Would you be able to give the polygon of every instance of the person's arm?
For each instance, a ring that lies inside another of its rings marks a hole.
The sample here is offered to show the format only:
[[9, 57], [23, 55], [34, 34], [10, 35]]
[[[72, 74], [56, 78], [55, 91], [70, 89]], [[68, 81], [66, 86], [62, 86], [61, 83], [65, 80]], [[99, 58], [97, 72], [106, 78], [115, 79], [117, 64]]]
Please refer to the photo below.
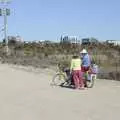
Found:
[[85, 62], [85, 57], [83, 57], [81, 61], [81, 66], [83, 66]]
[[70, 72], [72, 72], [73, 68], [73, 60], [71, 60]]

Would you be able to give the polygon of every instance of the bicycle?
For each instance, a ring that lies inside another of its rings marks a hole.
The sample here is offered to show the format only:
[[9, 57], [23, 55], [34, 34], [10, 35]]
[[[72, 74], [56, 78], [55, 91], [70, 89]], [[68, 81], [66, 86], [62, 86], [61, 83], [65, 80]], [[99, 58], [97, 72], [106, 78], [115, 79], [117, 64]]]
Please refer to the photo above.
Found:
[[[97, 79], [98, 67], [96, 64], [92, 64], [89, 70], [87, 71], [83, 74], [83, 78], [85, 83], [85, 86], [88, 88], [92, 88], [94, 85], [95, 80]], [[88, 80], [88, 73], [89, 75], [90, 78]]]
[[56, 73], [53, 77], [51, 84], [51, 85], [58, 86], [68, 85], [68, 87], [71, 83], [71, 78], [70, 69], [65, 67], [61, 66], [58, 64], [57, 68], [58, 68]]
[[[96, 74], [91, 73], [88, 71], [84, 73], [83, 76], [85, 87], [90, 88], [92, 88], [94, 85], [94, 83], [96, 79]], [[90, 75], [90, 79], [88, 79], [88, 73]]]
[[[58, 70], [52, 80], [51, 85], [58, 86], [70, 86], [74, 87], [74, 83], [72, 77], [72, 75], [70, 73], [70, 69], [66, 68], [62, 67], [64, 68], [62, 68], [58, 66]], [[90, 88], [92, 88], [94, 85], [94, 83], [96, 79], [96, 74], [92, 69], [84, 73], [83, 74], [83, 78], [85, 86], [85, 87]], [[88, 81], [88, 75], [87, 77], [88, 73], [90, 75], [90, 79]]]

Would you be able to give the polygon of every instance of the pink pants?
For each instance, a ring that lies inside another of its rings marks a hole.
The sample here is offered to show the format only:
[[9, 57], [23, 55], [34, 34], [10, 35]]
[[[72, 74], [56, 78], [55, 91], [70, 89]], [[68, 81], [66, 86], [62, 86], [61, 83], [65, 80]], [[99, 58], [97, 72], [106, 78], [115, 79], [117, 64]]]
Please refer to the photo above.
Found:
[[75, 88], [84, 87], [84, 83], [82, 78], [82, 74], [81, 70], [74, 70], [73, 73], [72, 73], [75, 86]]

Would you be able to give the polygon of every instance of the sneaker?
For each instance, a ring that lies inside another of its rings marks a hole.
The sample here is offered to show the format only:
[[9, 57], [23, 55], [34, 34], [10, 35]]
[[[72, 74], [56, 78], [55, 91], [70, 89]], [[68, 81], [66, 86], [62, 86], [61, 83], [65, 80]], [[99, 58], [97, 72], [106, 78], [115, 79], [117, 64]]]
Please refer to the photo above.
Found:
[[78, 89], [83, 90], [85, 89], [85, 87], [81, 87]]

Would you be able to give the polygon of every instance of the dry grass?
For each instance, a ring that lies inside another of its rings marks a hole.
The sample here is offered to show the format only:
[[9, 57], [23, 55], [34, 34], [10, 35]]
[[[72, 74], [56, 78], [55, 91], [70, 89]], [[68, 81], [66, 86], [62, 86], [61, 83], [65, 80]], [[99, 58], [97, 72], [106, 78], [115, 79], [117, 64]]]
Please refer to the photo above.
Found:
[[[110, 46], [102, 44], [96, 45], [83, 46], [76, 44], [62, 44], [56, 43], [42, 44], [38, 44], [32, 43], [34, 44], [26, 44], [22, 45], [16, 44], [9, 45], [10, 51], [10, 55], [8, 56], [5, 55], [4, 50], [3, 51], [4, 46], [2, 43], [0, 46], [0, 57], [2, 58], [2, 62], [5, 63], [5, 62], [15, 64], [19, 64], [27, 66], [42, 67], [44, 68], [49, 67], [53, 67], [57, 65], [55, 64], [61, 63], [65, 65], [65, 66], [69, 66], [70, 64], [71, 56], [74, 54], [79, 54], [80, 51], [84, 48], [86, 48], [89, 52], [89, 53], [94, 59], [95, 63], [99, 65], [100, 69], [100, 73], [99, 77], [102, 78], [117, 79], [119, 78], [120, 70], [117, 68], [120, 68], [120, 46]], [[106, 76], [108, 77], [105, 77]], [[114, 76], [116, 77], [113, 77]]]

